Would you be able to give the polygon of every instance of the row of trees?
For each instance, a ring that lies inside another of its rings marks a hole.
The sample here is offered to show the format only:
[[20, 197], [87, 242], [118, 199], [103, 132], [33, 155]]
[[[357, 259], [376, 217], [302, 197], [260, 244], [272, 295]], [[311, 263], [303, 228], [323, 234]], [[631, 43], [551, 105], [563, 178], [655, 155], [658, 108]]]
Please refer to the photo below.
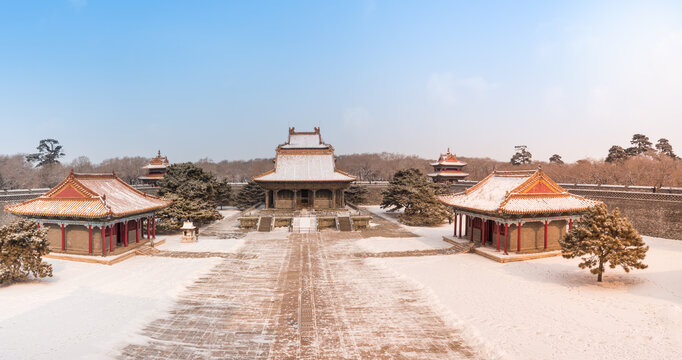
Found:
[[[488, 158], [459, 158], [469, 164], [464, 170], [470, 174], [466, 180], [480, 180], [496, 169], [501, 170], [524, 169], [535, 169], [539, 163], [557, 182], [660, 186], [682, 186], [682, 162], [665, 155], [653, 153], [651, 155], [630, 157], [621, 161], [613, 162], [585, 159], [574, 163], [538, 162], [518, 166]], [[65, 177], [71, 168], [78, 172], [114, 172], [125, 181], [133, 184], [137, 182], [141, 167], [147, 164], [149, 159], [141, 157], [128, 157], [108, 159], [98, 164], [93, 164], [85, 157], [80, 157], [67, 164], [53, 164], [35, 168], [26, 162], [23, 155], [6, 156], [0, 155], [0, 189], [52, 187]], [[201, 168], [214, 174], [218, 178], [236, 182], [235, 177], [214, 171], [204, 163], [195, 163]], [[417, 168], [425, 174], [433, 170], [428, 159], [419, 159], [420, 166], [409, 166], [405, 168]], [[393, 173], [401, 169], [397, 166], [402, 162], [397, 162], [392, 165], [396, 167], [388, 177], [358, 177], [362, 180], [390, 180]], [[270, 161], [269, 167], [263, 169], [260, 165], [248, 172], [256, 175], [271, 169], [273, 165]], [[367, 154], [345, 155], [346, 160], [361, 161]], [[355, 174], [354, 170], [337, 163], [339, 168]], [[382, 172], [388, 172], [389, 161], [381, 165], [386, 167]], [[245, 176], [238, 181], [249, 180], [249, 176]]]
[[633, 157], [636, 157], [641, 155], [656, 156], [656, 155], [669, 157], [673, 159], [680, 159], [674, 152], [672, 146], [666, 138], [660, 138], [654, 148], [652, 143], [648, 137], [642, 134], [634, 134], [630, 142], [632, 146], [627, 148], [622, 147], [614, 144], [609, 150], [608, 155], [605, 161], [610, 163], [617, 162], [621, 162]]
[[138, 178], [142, 173], [141, 168], [149, 162], [150, 158], [140, 157], [124, 157], [107, 159], [98, 164], [93, 163], [85, 156], [79, 157], [68, 163], [52, 163], [34, 167], [32, 163], [28, 162], [25, 155], [18, 154], [10, 156], [0, 155], [0, 189], [37, 188], [52, 187], [64, 179], [71, 169], [77, 172], [115, 173], [125, 181], [129, 183], [134, 184], [138, 182]]

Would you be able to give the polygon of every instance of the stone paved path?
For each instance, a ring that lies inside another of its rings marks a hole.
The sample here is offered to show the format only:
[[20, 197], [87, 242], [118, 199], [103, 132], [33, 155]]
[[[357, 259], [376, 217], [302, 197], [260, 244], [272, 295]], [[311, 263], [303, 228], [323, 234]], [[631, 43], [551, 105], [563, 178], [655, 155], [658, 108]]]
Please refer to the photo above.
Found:
[[448, 327], [437, 313], [432, 310], [423, 294], [417, 289], [386, 272], [368, 265], [365, 259], [352, 256], [354, 238], [359, 234], [331, 232], [313, 234], [251, 233], [241, 251], [225, 260], [187, 289], [169, 314], [150, 323], [142, 332], [140, 342], [123, 347], [119, 356], [124, 359], [442, 359], [475, 358], [473, 351], [465, 345], [457, 331]]

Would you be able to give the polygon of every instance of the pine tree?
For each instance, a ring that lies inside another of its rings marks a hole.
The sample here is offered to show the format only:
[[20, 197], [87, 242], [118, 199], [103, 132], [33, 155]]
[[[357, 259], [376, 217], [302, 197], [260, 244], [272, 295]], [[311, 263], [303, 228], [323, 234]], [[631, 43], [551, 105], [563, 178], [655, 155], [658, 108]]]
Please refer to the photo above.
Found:
[[219, 186], [216, 177], [212, 174], [191, 163], [169, 165], [164, 176], [159, 182], [159, 195], [174, 202], [158, 212], [157, 230], [162, 231], [179, 230], [184, 220], [190, 220], [199, 225], [205, 224], [222, 218], [217, 209], [218, 190]]
[[550, 164], [551, 163], [555, 163], [560, 165], [565, 163], [564, 162], [561, 157], [561, 156], [557, 154], [553, 154], [549, 159]]
[[389, 211], [397, 211], [407, 206], [410, 197], [420, 188], [424, 186], [425, 179], [423, 174], [420, 170], [413, 168], [398, 170], [394, 175], [387, 188], [382, 193], [383, 196], [381, 204], [381, 208], [390, 208]]
[[529, 164], [532, 162], [532, 154], [528, 151], [527, 150], [527, 146], [525, 145], [518, 145], [520, 146], [515, 146], [516, 152], [512, 157], [510, 161], [512, 165], [516, 165]]
[[49, 250], [47, 238], [47, 231], [43, 229], [39, 229], [34, 221], [22, 219], [0, 227], [0, 284], [25, 280], [31, 275], [36, 278], [48, 277], [52, 277], [52, 266], [42, 262], [42, 256], [48, 254]]
[[431, 186], [421, 189], [410, 196], [404, 210], [403, 214], [400, 214], [399, 219], [405, 224], [413, 226], [431, 226], [441, 224], [445, 220], [450, 218], [451, 214], [447, 207], [438, 200], [436, 195], [437, 187]]
[[366, 186], [355, 185], [351, 185], [345, 192], [345, 201], [354, 204], [360, 204], [366, 201], [368, 191]]
[[39, 141], [39, 146], [36, 148], [39, 152], [31, 154], [25, 156], [28, 163], [37, 163], [36, 167], [39, 167], [50, 164], [55, 164], [60, 163], [58, 159], [66, 155], [62, 151], [62, 146], [60, 145], [58, 140], [52, 139], [44, 139]]
[[255, 182], [251, 181], [244, 186], [237, 195], [235, 199], [235, 206], [241, 210], [248, 208], [261, 202], [265, 202], [265, 193], [262, 187]]
[[389, 211], [394, 211], [405, 208], [404, 213], [400, 215], [401, 221], [407, 224], [414, 225], [432, 225], [441, 223], [450, 216], [449, 212], [446, 206], [438, 201], [437, 196], [447, 194], [449, 190], [444, 186], [439, 184], [435, 184], [432, 180], [424, 176], [422, 172], [417, 169], [412, 168], [400, 170], [395, 173], [386, 190], [382, 192], [383, 197], [381, 205], [382, 208], [390, 208]]
[[228, 204], [230, 201], [232, 196], [231, 191], [231, 187], [226, 179], [221, 179], [223, 180], [218, 181], [216, 185], [216, 201], [222, 210], [223, 205]]
[[578, 265], [582, 269], [589, 268], [591, 273], [598, 276], [597, 281], [601, 283], [606, 264], [612, 269], [621, 266], [627, 273], [632, 269], [644, 269], [648, 267], [642, 262], [649, 247], [645, 245], [643, 240], [630, 221], [621, 215], [619, 209], [609, 212], [605, 204], [600, 204], [588, 210], [581, 221], [559, 241], [562, 248], [562, 256], [567, 259], [581, 257], [582, 262]]
[[655, 146], [659, 153], [666, 155], [674, 159], [677, 159], [678, 157], [673, 151], [672, 145], [670, 144], [668, 139], [664, 138], [660, 138]]
[[623, 161], [627, 159], [628, 155], [625, 150], [621, 146], [613, 145], [609, 150], [608, 156], [607, 157], [605, 161], [610, 163]]
[[634, 146], [632, 151], [637, 153], [637, 155], [645, 153], [649, 151], [653, 151], [652, 144], [647, 136], [640, 134], [634, 134], [630, 143]]

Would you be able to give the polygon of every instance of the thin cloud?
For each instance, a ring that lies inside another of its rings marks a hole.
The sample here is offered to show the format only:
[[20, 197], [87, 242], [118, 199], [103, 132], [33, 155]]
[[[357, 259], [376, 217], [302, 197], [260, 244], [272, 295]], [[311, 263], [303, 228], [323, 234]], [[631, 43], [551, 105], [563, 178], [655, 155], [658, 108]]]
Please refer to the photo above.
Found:
[[449, 106], [458, 104], [461, 99], [473, 95], [480, 98], [485, 96], [490, 92], [497, 89], [500, 85], [488, 81], [479, 76], [455, 79], [451, 73], [432, 73], [429, 79], [427, 86], [429, 93], [435, 100]]
[[88, 0], [68, 0], [69, 4], [73, 7], [77, 9], [80, 9], [88, 5]]

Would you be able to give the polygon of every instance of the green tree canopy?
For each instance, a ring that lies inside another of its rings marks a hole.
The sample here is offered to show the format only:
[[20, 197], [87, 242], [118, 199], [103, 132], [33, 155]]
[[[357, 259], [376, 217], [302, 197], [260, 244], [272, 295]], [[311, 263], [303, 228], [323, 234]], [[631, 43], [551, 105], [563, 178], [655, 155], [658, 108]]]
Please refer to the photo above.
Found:
[[363, 186], [354, 184], [349, 187], [345, 192], [345, 200], [353, 204], [360, 204], [366, 201], [368, 190], [366, 186]]
[[652, 144], [647, 136], [640, 134], [634, 134], [630, 143], [634, 146], [625, 150], [629, 155], [638, 155], [643, 154], [650, 151], [653, 151]]
[[598, 282], [602, 282], [602, 275], [605, 271], [606, 263], [611, 269], [621, 266], [627, 273], [632, 269], [644, 269], [648, 267], [642, 262], [649, 247], [645, 245], [643, 240], [630, 221], [621, 215], [619, 209], [609, 212], [606, 205], [601, 204], [588, 210], [580, 222], [559, 241], [562, 248], [562, 257], [567, 258], [581, 257], [582, 262], [578, 265], [582, 269], [589, 268], [591, 273], [598, 276]]
[[22, 219], [0, 227], [0, 284], [25, 280], [32, 274], [35, 278], [52, 277], [52, 265], [42, 262], [42, 256], [48, 254], [49, 250], [47, 238], [47, 230], [39, 229], [34, 221]]
[[395, 173], [386, 190], [382, 192], [383, 197], [381, 205], [381, 208], [390, 208], [389, 211], [395, 211], [404, 208], [404, 212], [400, 217], [401, 221], [407, 224], [414, 225], [432, 225], [441, 223], [450, 216], [447, 207], [438, 201], [437, 196], [447, 194], [448, 192], [447, 188], [439, 184], [435, 184], [432, 180], [428, 178], [418, 169], [411, 168], [400, 170]]
[[655, 146], [659, 153], [662, 154], [666, 155], [674, 159], [676, 159], [679, 157], [673, 152], [673, 148], [668, 139], [664, 138], [660, 138]]
[[236, 197], [234, 202], [236, 207], [242, 210], [248, 208], [261, 202], [265, 202], [265, 193], [262, 187], [255, 182], [251, 181], [240, 190]]
[[27, 162], [34, 164], [39, 167], [49, 164], [59, 163], [58, 159], [66, 155], [62, 151], [62, 147], [57, 140], [53, 139], [42, 139], [37, 148], [38, 152], [36, 153], [26, 155]]
[[625, 160], [629, 157], [625, 150], [621, 146], [613, 145], [609, 150], [608, 156], [604, 161], [612, 163], [616, 162], [620, 162]]
[[549, 159], [550, 164], [551, 163], [560, 164], [564, 164], [564, 161], [563, 161], [561, 156], [557, 154], [553, 154]]
[[219, 185], [215, 176], [192, 163], [175, 164], [168, 166], [166, 173], [159, 183], [159, 195], [174, 202], [170, 206], [158, 212], [158, 227], [160, 231], [176, 230], [180, 228], [184, 220], [190, 220], [199, 226], [223, 218], [217, 210], [217, 200], [219, 192]]
[[510, 161], [512, 165], [516, 165], [529, 164], [532, 162], [532, 154], [528, 151], [527, 150], [527, 146], [525, 145], [518, 145], [520, 146], [515, 146], [516, 152], [512, 157]]
[[231, 187], [226, 178], [218, 181], [216, 187], [216, 203], [220, 206], [221, 210], [223, 206], [229, 204], [232, 196]]

